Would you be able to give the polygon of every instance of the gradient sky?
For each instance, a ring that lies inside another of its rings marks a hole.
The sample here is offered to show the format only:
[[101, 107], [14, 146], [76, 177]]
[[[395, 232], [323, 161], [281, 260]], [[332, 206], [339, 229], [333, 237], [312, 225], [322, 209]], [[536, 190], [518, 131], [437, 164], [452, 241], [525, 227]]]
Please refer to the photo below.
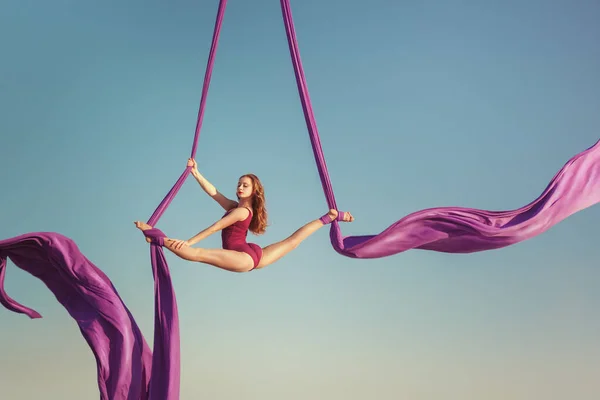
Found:
[[[540, 236], [505, 249], [467, 255], [412, 251], [384, 259], [352, 261], [333, 252], [325, 228], [275, 265], [248, 274], [234, 274], [167, 255], [179, 304], [182, 341], [182, 399], [473, 400], [589, 399], [599, 397], [600, 349], [598, 242], [599, 207], [593, 207], [575, 215]], [[376, 234], [404, 215], [427, 207], [456, 205], [496, 210], [517, 208], [536, 198], [566, 160], [598, 141], [600, 129], [600, 4], [596, 1], [390, 1], [304, 0], [291, 2], [302, 58], [338, 206], [353, 212], [356, 222], [342, 226], [345, 234]], [[0, 15], [0, 169], [2, 173], [0, 239], [32, 231], [57, 231], [74, 239], [84, 254], [109, 275], [151, 345], [153, 333], [153, 291], [148, 246], [131, 221], [148, 218], [182, 171], [189, 153], [218, 0], [75, 1], [3, 0]], [[280, 239], [327, 210], [312, 154], [288, 52], [279, 1], [231, 1], [226, 13], [197, 156], [200, 171], [224, 193], [233, 196], [239, 175], [254, 171], [265, 183], [271, 227], [263, 237], [249, 237], [261, 246]], [[95, 360], [76, 325], [42, 282], [9, 264], [5, 288], [14, 299], [41, 312], [44, 318], [36, 321], [0, 308], [0, 385], [3, 399], [98, 399]], [[171, 236], [188, 238], [219, 218], [223, 212], [190, 178], [159, 224]], [[201, 244], [218, 248], [219, 234]]]

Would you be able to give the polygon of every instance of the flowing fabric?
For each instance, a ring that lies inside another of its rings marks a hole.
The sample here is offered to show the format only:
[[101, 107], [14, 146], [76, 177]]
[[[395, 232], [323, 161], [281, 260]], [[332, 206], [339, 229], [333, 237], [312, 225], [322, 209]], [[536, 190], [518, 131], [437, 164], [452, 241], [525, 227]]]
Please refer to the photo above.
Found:
[[[155, 285], [155, 310], [154, 347], [150, 393], [150, 400], [174, 400], [179, 399], [180, 391], [180, 339], [178, 313], [175, 292], [172, 286], [168, 265], [162, 247], [155, 243], [150, 243], [151, 261]], [[227, 0], [220, 0], [213, 32], [213, 37], [206, 68], [194, 138], [190, 157], [195, 157], [198, 142], [202, 125], [205, 107], [213, 69], [215, 57]], [[187, 167], [148, 220], [149, 225], [155, 226], [179, 191], [191, 171], [191, 167]]]
[[[107, 276], [83, 255], [72, 240], [58, 233], [35, 232], [0, 241], [0, 303], [10, 310], [36, 318], [42, 317], [39, 313], [14, 301], [4, 290], [4, 281], [7, 257], [11, 259], [17, 266], [37, 277], [43, 281], [78, 324], [97, 361], [99, 390], [101, 400], [177, 400], [180, 396], [180, 337], [177, 304], [167, 262], [162, 247], [154, 243], [150, 244], [150, 255], [154, 281], [155, 309], [154, 336], [154, 346], [151, 352], [139, 328]], [[191, 155], [195, 157], [222, 22], [227, 1], [221, 0], [219, 4], [205, 76]], [[191, 169], [187, 167], [148, 220], [148, 224], [155, 226], [184, 183]]]
[[[600, 201], [600, 141], [593, 146], [573, 157], [555, 176], [541, 195], [531, 203], [519, 209], [506, 211], [491, 211], [459, 207], [438, 207], [415, 212], [399, 220], [377, 235], [342, 236], [338, 221], [333, 222], [329, 232], [333, 248], [342, 255], [354, 258], [377, 258], [389, 256], [411, 249], [419, 249], [453, 253], [467, 253], [501, 248], [533, 237], [540, 234], [571, 215]], [[289, 0], [280, 0], [286, 32], [300, 98], [316, 163], [326, 200], [330, 208], [338, 209], [322, 149], [316, 122], [301, 61]]]
[[152, 365], [152, 354], [137, 324], [107, 276], [80, 252], [76, 244], [70, 239], [57, 233], [38, 232], [31, 233], [0, 241], [0, 303], [10, 310], [18, 313], [22, 313], [33, 319], [42, 317], [39, 313], [13, 300], [3, 288], [8, 257], [15, 265], [39, 279], [45, 284], [76, 322], [95, 356], [97, 365], [97, 377], [101, 400], [113, 400], [117, 399], [138, 400], [147, 399]]

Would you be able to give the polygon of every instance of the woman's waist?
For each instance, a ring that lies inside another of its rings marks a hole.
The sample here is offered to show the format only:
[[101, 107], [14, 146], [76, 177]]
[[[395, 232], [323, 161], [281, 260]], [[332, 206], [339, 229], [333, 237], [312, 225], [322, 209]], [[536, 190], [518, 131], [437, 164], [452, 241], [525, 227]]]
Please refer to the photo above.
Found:
[[228, 244], [245, 244], [246, 242], [246, 235], [227, 234], [223, 234], [222, 237], [222, 241], [224, 246]]

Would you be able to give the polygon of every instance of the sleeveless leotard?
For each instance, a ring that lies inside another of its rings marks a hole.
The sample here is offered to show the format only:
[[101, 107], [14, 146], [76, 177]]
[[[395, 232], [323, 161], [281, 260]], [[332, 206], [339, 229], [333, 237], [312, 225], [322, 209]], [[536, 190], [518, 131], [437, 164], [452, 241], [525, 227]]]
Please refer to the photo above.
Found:
[[[247, 208], [250, 212], [248, 217], [244, 220], [238, 221], [222, 230], [222, 246], [224, 249], [238, 251], [246, 253], [252, 257], [254, 264], [253, 269], [257, 267], [262, 256], [262, 248], [254, 243], [247, 243], [246, 239], [249, 227], [252, 217], [252, 209]], [[233, 210], [233, 208], [224, 214], [226, 215]]]

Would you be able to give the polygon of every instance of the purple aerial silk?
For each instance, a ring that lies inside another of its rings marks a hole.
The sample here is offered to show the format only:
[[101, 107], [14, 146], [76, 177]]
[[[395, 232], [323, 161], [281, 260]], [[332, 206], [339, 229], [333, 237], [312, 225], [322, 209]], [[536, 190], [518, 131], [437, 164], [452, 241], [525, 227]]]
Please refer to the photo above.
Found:
[[[175, 293], [172, 284], [166, 259], [161, 244], [154, 242], [150, 244], [151, 262], [154, 275], [155, 289], [155, 308], [154, 349], [152, 369], [152, 378], [150, 384], [150, 400], [174, 400], [179, 399], [180, 391], [180, 342], [178, 312]], [[213, 38], [208, 58], [192, 148], [190, 157], [195, 157], [198, 142], [202, 125], [207, 96], [211, 77], [227, 0], [220, 0], [213, 33]], [[155, 226], [183, 185], [191, 170], [191, 167], [187, 167], [147, 221], [149, 225]]]
[[[98, 382], [101, 400], [177, 400], [180, 393], [180, 348], [177, 303], [165, 257], [160, 242], [149, 244], [154, 281], [155, 307], [154, 348], [151, 352], [139, 328], [107, 276], [83, 255], [72, 240], [58, 233], [35, 232], [0, 241], [0, 303], [10, 310], [36, 318], [41, 317], [37, 312], [14, 301], [3, 289], [7, 257], [19, 267], [43, 281], [78, 324], [96, 359], [98, 371]], [[389, 256], [411, 249], [421, 249], [455, 253], [473, 252], [501, 248], [538, 235], [573, 214], [600, 201], [600, 141], [594, 146], [575, 156], [560, 170], [540, 196], [533, 202], [519, 209], [510, 211], [490, 211], [457, 207], [444, 207], [422, 210], [404, 217], [377, 235], [342, 236], [338, 222], [333, 221], [330, 232], [331, 243], [338, 253], [352, 258], [373, 258]], [[302, 67], [290, 7], [289, 0], [280, 0], [293, 65], [301, 101], [315, 158], [326, 200], [330, 208], [338, 209], [326, 165]], [[204, 81], [191, 155], [195, 157], [222, 22], [227, 1], [220, 0]], [[154, 227], [188, 177], [191, 168], [187, 167], [147, 221]]]
[[[420, 249], [454, 253], [467, 253], [501, 248], [533, 237], [545, 231], [571, 215], [600, 201], [600, 141], [594, 146], [575, 156], [559, 171], [541, 195], [531, 203], [519, 209], [506, 211], [491, 211], [459, 207], [441, 207], [422, 210], [406, 216], [376, 235], [342, 236], [338, 221], [333, 222], [330, 231], [330, 237], [334, 250], [345, 256], [355, 258], [377, 258], [389, 256], [411, 249]], [[289, 0], [280, 0], [295, 76], [314, 155], [326, 200], [330, 208], [338, 209], [323, 153], [301, 61]]]
[[[11, 259], [17, 266], [37, 277], [43, 281], [78, 324], [97, 361], [99, 391], [101, 400], [178, 400], [180, 395], [180, 340], [177, 304], [166, 259], [161, 245], [150, 243], [150, 255], [154, 280], [155, 307], [154, 346], [151, 352], [139, 328], [107, 276], [85, 257], [72, 240], [58, 233], [35, 232], [0, 241], [0, 303], [10, 310], [26, 314], [32, 318], [40, 318], [39, 313], [14, 301], [4, 290], [4, 281], [7, 257]], [[221, 26], [227, 1], [221, 0], [219, 4], [198, 115], [191, 157], [195, 157]], [[156, 224], [184, 183], [191, 169], [187, 167], [147, 221], [151, 226]]]
[[58, 233], [39, 232], [26, 234], [0, 241], [0, 303], [9, 310], [27, 315], [31, 318], [41, 318], [40, 314], [34, 310], [18, 303], [7, 294], [4, 288], [4, 281], [8, 257], [14, 264], [42, 281], [77, 323], [82, 334], [92, 350], [96, 359], [97, 367], [97, 378], [101, 400], [112, 400], [119, 399], [136, 400], [149, 399], [148, 394], [152, 364], [152, 354], [138, 326], [108, 277], [80, 252], [76, 244], [70, 239]]

